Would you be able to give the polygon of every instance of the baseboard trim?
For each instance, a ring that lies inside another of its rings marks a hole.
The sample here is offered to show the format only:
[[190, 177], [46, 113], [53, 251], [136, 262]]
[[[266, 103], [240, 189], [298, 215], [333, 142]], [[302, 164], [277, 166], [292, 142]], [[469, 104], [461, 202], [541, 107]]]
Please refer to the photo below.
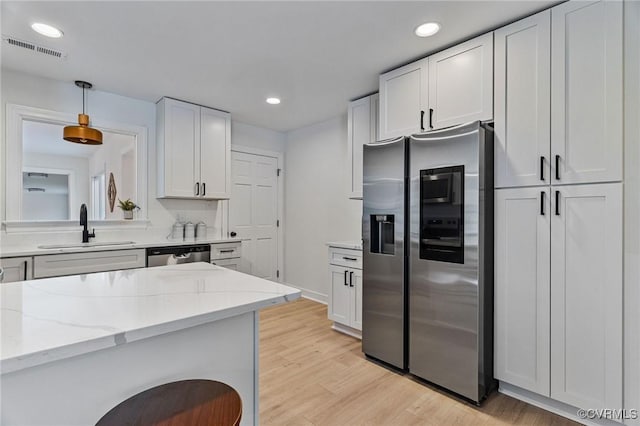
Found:
[[328, 295], [324, 294], [311, 290], [289, 283], [283, 283], [284, 284], [296, 288], [302, 292], [302, 297], [313, 301], [327, 305], [328, 303]]
[[[498, 391], [499, 392], [532, 405], [582, 424], [589, 426], [621, 426], [622, 423], [606, 419], [598, 420], [586, 419], [580, 418], [577, 414], [579, 409], [575, 407], [532, 392], [510, 384], [505, 382], [500, 381]], [[595, 409], [603, 407], [587, 407]]]

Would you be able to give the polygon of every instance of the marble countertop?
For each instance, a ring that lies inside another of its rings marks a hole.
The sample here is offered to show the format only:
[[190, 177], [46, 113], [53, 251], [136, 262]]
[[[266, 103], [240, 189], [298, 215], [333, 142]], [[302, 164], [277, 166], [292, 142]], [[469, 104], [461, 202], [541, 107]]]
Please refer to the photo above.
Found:
[[185, 264], [53, 278], [2, 284], [0, 288], [1, 321], [0, 370], [3, 374], [102, 349], [211, 322], [300, 298], [300, 291], [294, 288], [206, 263]]
[[330, 247], [339, 248], [351, 249], [356, 250], [362, 250], [362, 245], [361, 241], [343, 241], [339, 242], [327, 242], [326, 245]]
[[[98, 243], [101, 245], [94, 245], [74, 247], [56, 248], [39, 248], [39, 244], [34, 244], [16, 245], [5, 247], [0, 247], [0, 257], [4, 258], [26, 256], [33, 256], [53, 254], [86, 252], [105, 251], [121, 250], [141, 248], [189, 245], [210, 244], [236, 242], [240, 242], [240, 239], [235, 238], [233, 239], [198, 239], [187, 241], [180, 240], [160, 239], [132, 242], [128, 244], [121, 244], [109, 245], [109, 241], [92, 241], [88, 244], [94, 244]], [[79, 242], [76, 244], [80, 245], [83, 243]], [[127, 240], [123, 238], [121, 241]], [[110, 241], [116, 243], [118, 241]], [[48, 243], [45, 245], [53, 245]]]

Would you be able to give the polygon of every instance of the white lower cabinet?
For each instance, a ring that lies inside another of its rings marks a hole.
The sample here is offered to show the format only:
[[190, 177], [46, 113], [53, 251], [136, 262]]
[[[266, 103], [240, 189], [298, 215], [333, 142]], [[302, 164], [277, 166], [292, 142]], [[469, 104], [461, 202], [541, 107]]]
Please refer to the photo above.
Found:
[[139, 268], [146, 267], [146, 253], [145, 249], [131, 249], [129, 250], [120, 250], [96, 252], [73, 253], [49, 255], [35, 256], [34, 261], [34, 278], [41, 278], [81, 274]]
[[623, 383], [622, 367], [623, 331], [622, 260], [622, 183], [553, 187], [554, 208], [551, 224], [551, 398], [582, 408], [602, 407], [607, 408], [621, 408]]
[[495, 375], [499, 380], [579, 408], [621, 408], [623, 384], [622, 359], [623, 341], [622, 252], [623, 244], [622, 221], [622, 183], [503, 189], [495, 190]]
[[232, 270], [243, 272], [241, 265], [241, 249], [242, 241], [218, 243], [211, 244], [211, 263]]
[[550, 220], [551, 208], [549, 187], [537, 188], [503, 189], [495, 191], [495, 309], [495, 363], [494, 374], [496, 378], [536, 393], [550, 396], [550, 367], [549, 363], [550, 343]]
[[[328, 315], [329, 319], [334, 321], [334, 329], [359, 337], [362, 329], [362, 270], [354, 267], [331, 263], [329, 266], [330, 280], [328, 304]], [[340, 249], [330, 248], [330, 260], [337, 257], [331, 254], [332, 251], [340, 251], [341, 255], [345, 253], [353, 252], [353, 258], [361, 258], [361, 251], [357, 250]]]
[[33, 257], [17, 257], [15, 258], [6, 258], [0, 259], [0, 268], [2, 268], [3, 274], [0, 283], [7, 283], [28, 280], [33, 278]]

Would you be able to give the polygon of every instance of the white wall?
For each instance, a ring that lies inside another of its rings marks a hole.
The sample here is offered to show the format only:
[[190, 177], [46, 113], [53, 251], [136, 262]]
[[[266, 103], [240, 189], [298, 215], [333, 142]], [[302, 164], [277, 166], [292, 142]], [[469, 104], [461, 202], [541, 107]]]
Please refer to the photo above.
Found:
[[[159, 200], [155, 198], [156, 190], [156, 138], [155, 134], [156, 112], [155, 103], [131, 98], [97, 90], [92, 90], [88, 93], [87, 112], [93, 119], [146, 127], [147, 131], [148, 149], [147, 155], [148, 177], [147, 212], [138, 212], [138, 218], [147, 217], [150, 222], [147, 229], [126, 231], [102, 231], [98, 233], [96, 241], [121, 238], [140, 240], [163, 237], [169, 233], [171, 225], [177, 218], [190, 220], [194, 222], [203, 221], [209, 225], [209, 236], [222, 236], [222, 209], [217, 201], [181, 200]], [[2, 129], [6, 127], [6, 104], [9, 103], [74, 114], [81, 112], [81, 91], [71, 82], [63, 82], [2, 69], [1, 82], [1, 111]], [[232, 122], [232, 144], [257, 147], [269, 150], [283, 151], [285, 146], [285, 136], [281, 133], [241, 123]], [[11, 161], [6, 158], [6, 135], [3, 130], [1, 137], [0, 164], [2, 168], [0, 175], [0, 215], [3, 221], [5, 217], [6, 194], [4, 173], [6, 161]], [[80, 227], [77, 233], [53, 234], [40, 233], [36, 236], [39, 243], [53, 239], [60, 242], [77, 240], [80, 233]], [[18, 244], [24, 241], [25, 235], [8, 234], [3, 230], [0, 236], [2, 245]]]
[[329, 287], [328, 274], [328, 250], [326, 243], [330, 241], [361, 240], [361, 219], [362, 201], [348, 199], [347, 166], [347, 117], [345, 115], [321, 123], [292, 131], [287, 134], [286, 156], [284, 169], [285, 183], [285, 281], [290, 284], [303, 290], [304, 295], [326, 302]]

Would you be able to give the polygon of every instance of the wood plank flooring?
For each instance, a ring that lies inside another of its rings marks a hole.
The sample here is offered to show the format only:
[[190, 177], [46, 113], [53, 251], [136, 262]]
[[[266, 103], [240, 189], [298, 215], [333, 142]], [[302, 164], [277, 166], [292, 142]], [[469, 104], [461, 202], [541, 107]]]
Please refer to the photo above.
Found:
[[353, 425], [576, 425], [576, 423], [496, 392], [479, 409], [473, 405], [453, 398], [435, 389], [413, 380], [410, 376], [398, 374], [367, 360], [362, 353], [359, 340], [332, 330], [325, 305], [304, 299], [295, 302], [263, 310], [260, 315], [260, 425], [294, 425], [338, 426]]

